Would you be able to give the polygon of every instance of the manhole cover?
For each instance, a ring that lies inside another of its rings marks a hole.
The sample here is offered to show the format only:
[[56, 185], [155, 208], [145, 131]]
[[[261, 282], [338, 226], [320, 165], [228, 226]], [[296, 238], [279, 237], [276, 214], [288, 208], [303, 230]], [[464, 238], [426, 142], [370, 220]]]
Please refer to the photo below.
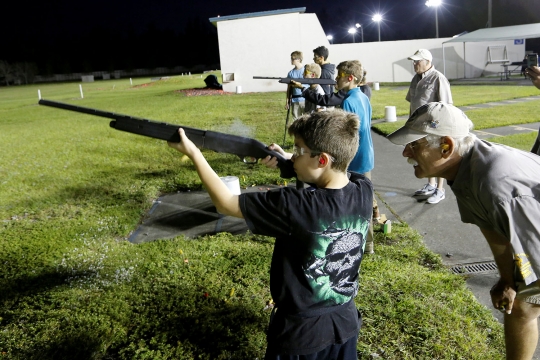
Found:
[[451, 268], [451, 271], [456, 274], [463, 275], [469, 274], [490, 273], [497, 273], [498, 271], [497, 267], [495, 262], [484, 262], [482, 263], [462, 264], [456, 265]]

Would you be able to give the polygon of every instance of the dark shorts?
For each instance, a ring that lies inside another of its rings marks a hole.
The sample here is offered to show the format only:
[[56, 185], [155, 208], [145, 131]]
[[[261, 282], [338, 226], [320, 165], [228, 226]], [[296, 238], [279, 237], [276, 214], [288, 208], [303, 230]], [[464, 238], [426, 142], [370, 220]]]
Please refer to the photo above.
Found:
[[290, 355], [276, 354], [272, 353], [271, 349], [268, 348], [264, 360], [358, 360], [356, 347], [358, 338], [358, 334], [352, 337], [342, 344], [333, 344], [316, 353], [305, 355]]

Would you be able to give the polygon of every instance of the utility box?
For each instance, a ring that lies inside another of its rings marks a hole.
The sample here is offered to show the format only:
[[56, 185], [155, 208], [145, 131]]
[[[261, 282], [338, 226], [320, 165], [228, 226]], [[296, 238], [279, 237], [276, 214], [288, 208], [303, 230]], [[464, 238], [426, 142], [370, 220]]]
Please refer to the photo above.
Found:
[[81, 76], [82, 83], [83, 82], [94, 82], [94, 75], [85, 75]]

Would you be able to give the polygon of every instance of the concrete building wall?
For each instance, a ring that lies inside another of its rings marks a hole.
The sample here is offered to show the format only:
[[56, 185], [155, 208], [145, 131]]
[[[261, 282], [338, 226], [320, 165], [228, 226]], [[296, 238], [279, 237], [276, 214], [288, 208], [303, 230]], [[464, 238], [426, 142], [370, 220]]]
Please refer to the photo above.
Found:
[[243, 92], [277, 91], [285, 90], [285, 85], [279, 83], [275, 80], [253, 80], [253, 76], [262, 76], [285, 77], [293, 67], [290, 63], [290, 53], [297, 50], [304, 52], [304, 63], [312, 61], [313, 54], [311, 50], [321, 45], [329, 45], [323, 30], [315, 14], [307, 14], [293, 13], [287, 14], [248, 18], [217, 22], [220, 58], [224, 90], [231, 92], [236, 91], [236, 86], [241, 86]]
[[[487, 51], [489, 46], [500, 45], [506, 46], [509, 61], [521, 61], [525, 53], [525, 44], [514, 45], [514, 41], [504, 41], [488, 43], [461, 43], [449, 43], [444, 45], [444, 55], [445, 63], [443, 63], [443, 43], [452, 38], [446, 38], [341, 44], [330, 45], [315, 14], [295, 13], [243, 18], [217, 22], [221, 68], [223, 75], [223, 87], [226, 92], [238, 91], [247, 92], [283, 91], [287, 88], [275, 80], [254, 80], [252, 76], [262, 76], [285, 77], [290, 69], [290, 53], [297, 50], [304, 52], [304, 64], [313, 62], [313, 49], [322, 45], [328, 47], [330, 52], [329, 61], [337, 65], [341, 61], [357, 59], [361, 61], [368, 72], [367, 77], [370, 82], [409, 82], [414, 74], [412, 62], [406, 58], [420, 48], [425, 48], [431, 51], [434, 57], [433, 63], [438, 70], [445, 73], [449, 79], [478, 77], [495, 74], [502, 71], [501, 63], [487, 64]], [[466, 63], [463, 61], [465, 52]]]

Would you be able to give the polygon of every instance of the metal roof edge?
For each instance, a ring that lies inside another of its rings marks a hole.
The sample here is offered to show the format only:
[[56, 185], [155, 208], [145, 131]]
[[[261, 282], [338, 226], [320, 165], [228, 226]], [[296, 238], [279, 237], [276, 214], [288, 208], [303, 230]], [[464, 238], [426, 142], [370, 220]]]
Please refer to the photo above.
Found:
[[222, 21], [242, 19], [249, 18], [267, 16], [286, 14], [293, 13], [303, 13], [306, 11], [306, 7], [299, 7], [297, 8], [285, 9], [257, 12], [241, 14], [225, 16], [221, 16], [210, 18], [209, 17], [209, 21], [215, 25], [217, 22]]
[[[518, 33], [504, 39], [499, 40], [495, 40], [488, 38], [484, 40], [475, 38], [471, 39], [471, 36], [481, 34], [502, 30], [507, 31], [518, 29], [530, 29], [534, 27], [539, 27], [540, 23], [531, 23], [529, 24], [523, 24], [507, 26], [487, 28], [483, 28], [472, 31], [465, 34], [460, 34], [447, 41], [443, 42], [443, 44], [451, 42], [468, 42], [491, 41], [501, 41], [508, 40], [512, 38], [526, 38], [537, 37], [536, 34], [531, 34], [535, 36], [529, 36], [529, 34]], [[466, 36], [464, 41], [459, 40], [460, 35]]]

